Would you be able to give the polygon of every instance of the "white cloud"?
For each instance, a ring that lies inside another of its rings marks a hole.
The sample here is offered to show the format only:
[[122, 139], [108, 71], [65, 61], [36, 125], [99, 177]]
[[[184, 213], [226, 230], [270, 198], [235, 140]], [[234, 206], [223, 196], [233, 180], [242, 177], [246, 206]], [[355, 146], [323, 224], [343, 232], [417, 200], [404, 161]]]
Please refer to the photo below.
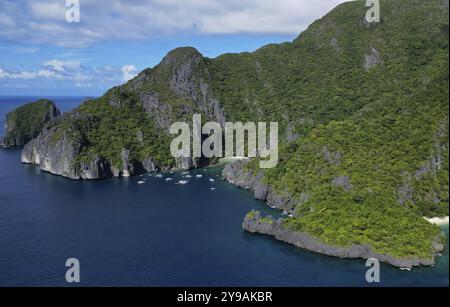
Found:
[[189, 33], [200, 34], [225, 34], [244, 33], [267, 34], [298, 34], [314, 20], [321, 17], [344, 0], [226, 0], [137, 0], [133, 1], [117, 0], [100, 0], [80, 1], [81, 23], [66, 23], [65, 18], [66, 9], [64, 0], [46, 0], [34, 1], [20, 0], [14, 1], [0, 0], [0, 38], [18, 42], [35, 44], [44, 43], [67, 47], [83, 47], [96, 42], [106, 40], [132, 40], [145, 39], [161, 35]]
[[49, 79], [54, 80], [60, 80], [64, 79], [64, 76], [61, 75], [54, 71], [49, 70], [45, 69], [44, 69], [37, 71], [36, 77], [40, 77]]
[[65, 77], [56, 73], [56, 72], [44, 69], [36, 71], [26, 71], [12, 72], [4, 71], [6, 70], [0, 68], [0, 79], [23, 80], [33, 80], [41, 78], [53, 80], [60, 80], [65, 79]]
[[62, 21], [65, 20], [66, 9], [65, 6], [65, 0], [61, 1], [34, 1], [30, 4], [29, 8], [33, 17], [49, 20], [58, 20]]
[[5, 79], [9, 76], [8, 75], [0, 66], [0, 79]]
[[80, 62], [76, 61], [64, 61], [56, 60], [57, 59], [53, 60], [47, 61], [43, 63], [44, 66], [48, 66], [55, 70], [59, 72], [64, 72], [67, 70], [65, 69], [73, 70], [77, 70], [81, 68], [81, 66]]
[[125, 83], [126, 82], [135, 77], [137, 74], [138, 73], [136, 67], [133, 65], [124, 65], [122, 68], [122, 79]]
[[20, 72], [9, 72], [4, 70], [0, 68], [0, 79], [22, 80], [28, 80], [35, 79], [37, 75], [35, 72], [22, 71]]
[[119, 67], [109, 65], [102, 67], [91, 67], [83, 66], [80, 62], [74, 61], [62, 61], [58, 59], [44, 61], [39, 69], [33, 70], [10, 70], [0, 66], [0, 81], [5, 82], [13, 80], [26, 80], [30, 82], [48, 81], [55, 82], [71, 82], [74, 87], [86, 88], [96, 86], [102, 86], [106, 88], [113, 86], [119, 85], [131, 79], [137, 74], [138, 70], [134, 65], [126, 65]]

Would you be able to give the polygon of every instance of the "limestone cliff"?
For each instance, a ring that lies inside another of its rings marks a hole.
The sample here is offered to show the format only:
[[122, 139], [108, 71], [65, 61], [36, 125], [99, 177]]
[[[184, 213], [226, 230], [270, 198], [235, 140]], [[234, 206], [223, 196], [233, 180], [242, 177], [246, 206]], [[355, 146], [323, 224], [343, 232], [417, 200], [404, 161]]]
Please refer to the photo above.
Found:
[[298, 199], [293, 198], [289, 193], [281, 193], [276, 191], [269, 185], [264, 182], [264, 175], [263, 170], [253, 174], [252, 170], [246, 168], [248, 161], [236, 161], [225, 166], [222, 172], [222, 177], [230, 183], [235, 185], [241, 188], [253, 191], [256, 199], [267, 202], [271, 207], [288, 212], [292, 214], [295, 214], [294, 210], [296, 206], [307, 200], [308, 196], [307, 193], [303, 193], [301, 197]]

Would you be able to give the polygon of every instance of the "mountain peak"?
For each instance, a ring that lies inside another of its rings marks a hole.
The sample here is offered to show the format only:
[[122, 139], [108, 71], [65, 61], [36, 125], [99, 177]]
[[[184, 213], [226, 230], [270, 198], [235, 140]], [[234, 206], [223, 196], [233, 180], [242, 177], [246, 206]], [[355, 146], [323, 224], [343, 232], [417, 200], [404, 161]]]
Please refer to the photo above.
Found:
[[191, 60], [198, 62], [202, 60], [203, 60], [203, 55], [196, 49], [192, 47], [181, 47], [173, 50], [168, 53], [163, 59], [161, 63], [162, 66], [166, 66], [168, 65], [170, 66], [186, 62]]

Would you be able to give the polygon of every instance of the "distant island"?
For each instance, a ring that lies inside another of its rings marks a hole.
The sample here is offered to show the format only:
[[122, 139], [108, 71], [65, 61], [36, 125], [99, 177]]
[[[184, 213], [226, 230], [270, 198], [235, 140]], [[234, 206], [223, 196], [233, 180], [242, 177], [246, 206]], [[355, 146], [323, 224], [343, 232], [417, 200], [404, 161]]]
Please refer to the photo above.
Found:
[[46, 123], [59, 116], [60, 112], [52, 101], [43, 99], [32, 103], [27, 104], [18, 108], [7, 115], [5, 126], [5, 136], [1, 145], [5, 147], [23, 146], [39, 135], [42, 131]]
[[362, 0], [341, 4], [321, 19], [316, 21], [293, 42], [266, 46], [252, 53], [226, 54], [214, 59], [206, 58], [192, 47], [174, 49], [156, 66], [145, 70], [125, 84], [111, 89], [102, 97], [88, 100], [71, 112], [61, 115], [52, 102], [41, 101], [21, 107], [8, 115], [4, 146], [23, 146], [22, 162], [37, 165], [44, 171], [76, 180], [95, 180], [175, 169], [187, 170], [208, 165], [214, 162], [207, 159], [174, 159], [170, 154], [169, 126], [176, 121], [190, 121], [193, 114], [200, 114], [205, 118], [222, 124], [226, 121], [274, 121], [280, 123], [280, 163], [275, 169], [259, 170], [258, 159], [235, 162], [224, 167], [223, 177], [237, 186], [254, 191], [255, 197], [284, 212], [285, 218], [278, 220], [251, 211], [242, 225], [249, 232], [268, 235], [303, 248], [327, 255], [348, 258], [377, 258], [394, 266], [407, 268], [435, 264], [435, 256], [444, 249], [444, 238], [439, 228], [423, 218], [448, 217], [449, 205], [449, 104], [448, 67], [449, 0], [391, 0], [381, 1], [382, 13], [380, 23], [369, 23], [364, 19], [366, 8]]

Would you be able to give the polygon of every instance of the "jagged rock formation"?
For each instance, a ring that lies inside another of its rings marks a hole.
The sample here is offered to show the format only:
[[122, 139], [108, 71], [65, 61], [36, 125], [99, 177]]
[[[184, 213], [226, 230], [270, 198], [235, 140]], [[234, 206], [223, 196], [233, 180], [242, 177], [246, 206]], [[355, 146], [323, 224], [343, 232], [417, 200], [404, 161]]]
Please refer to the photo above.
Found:
[[296, 206], [307, 200], [307, 193], [303, 193], [299, 199], [292, 198], [292, 195], [287, 194], [281, 195], [270, 186], [264, 182], [264, 173], [261, 171], [255, 174], [250, 170], [246, 169], [246, 165], [250, 162], [246, 161], [236, 161], [225, 166], [222, 172], [222, 177], [230, 183], [241, 188], [253, 191], [256, 199], [266, 201], [271, 207], [288, 212], [293, 214]]
[[[21, 159], [23, 163], [39, 165], [42, 170], [54, 174], [77, 180], [81, 179], [86, 180], [93, 180], [104, 179], [112, 177], [128, 177], [147, 172], [155, 172], [160, 170], [160, 166], [150, 157], [144, 157], [141, 161], [130, 157], [130, 150], [123, 148], [120, 152], [120, 158], [119, 163], [115, 164], [101, 156], [96, 155], [86, 158], [79, 158], [83, 148], [88, 142], [86, 132], [90, 127], [95, 126], [96, 122], [95, 118], [85, 116], [76, 112], [72, 112], [54, 120], [48, 123], [38, 137], [27, 143], [22, 151]], [[60, 123], [64, 123], [63, 127]]]
[[[100, 99], [87, 101], [83, 105], [61, 120], [55, 122], [44, 130], [40, 135], [26, 146], [22, 155], [22, 162], [39, 165], [42, 170], [73, 179], [102, 179], [110, 177], [127, 177], [150, 171], [156, 171], [173, 167], [186, 170], [205, 165], [206, 162], [198, 158], [189, 158], [171, 159], [169, 149], [169, 127], [176, 121], [192, 122], [192, 114], [202, 114], [205, 120], [219, 122], [222, 126], [225, 121], [224, 111], [210, 88], [211, 77], [204, 57], [193, 48], [179, 48], [169, 53], [155, 68], [145, 70], [124, 86], [113, 88]], [[130, 131], [129, 123], [136, 124], [135, 132]], [[121, 125], [125, 126], [113, 131], [108, 127]], [[112, 143], [107, 140], [105, 135], [117, 141]], [[121, 123], [113, 121], [118, 117], [122, 119]], [[129, 134], [135, 136], [131, 140]]]
[[38, 135], [42, 130], [45, 124], [60, 115], [60, 112], [52, 101], [42, 99], [35, 102], [24, 105], [7, 114], [5, 126], [5, 135], [3, 139], [3, 146], [9, 147], [12, 146], [23, 146]]
[[[189, 47], [183, 47], [171, 51], [155, 68], [146, 70], [129, 83], [128, 87], [132, 90], [137, 92], [143, 105], [145, 111], [155, 122], [158, 127], [167, 130], [174, 121], [174, 120], [190, 116], [195, 113], [203, 114], [208, 119], [218, 122], [223, 125], [225, 121], [225, 116], [221, 105], [210, 87], [211, 79], [211, 75], [206, 60], [196, 49]], [[184, 103], [177, 105], [171, 102], [177, 100]], [[115, 99], [111, 99], [113, 104], [117, 103]]]

